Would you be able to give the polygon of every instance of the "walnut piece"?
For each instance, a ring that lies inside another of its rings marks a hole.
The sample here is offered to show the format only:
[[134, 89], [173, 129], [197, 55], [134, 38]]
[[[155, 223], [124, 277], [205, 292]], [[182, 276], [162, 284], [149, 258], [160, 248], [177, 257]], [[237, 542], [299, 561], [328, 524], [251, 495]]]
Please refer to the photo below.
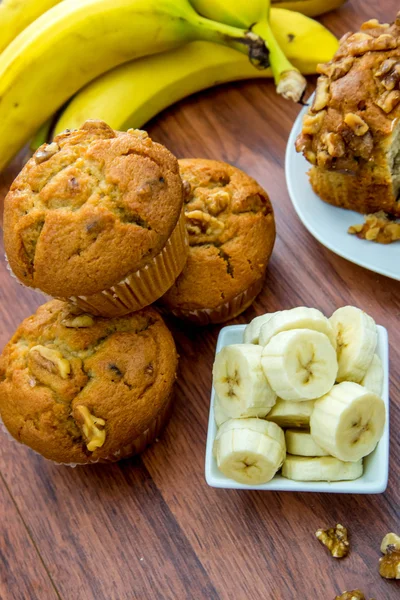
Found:
[[339, 158], [345, 155], [345, 145], [342, 136], [338, 133], [331, 132], [324, 135], [322, 139], [323, 143], [326, 145], [328, 152], [330, 156]]
[[346, 528], [340, 524], [337, 524], [335, 528], [330, 528], [326, 530], [318, 529], [315, 535], [319, 541], [327, 547], [334, 558], [343, 558], [348, 555], [349, 549], [348, 533]]
[[106, 423], [104, 419], [96, 417], [90, 413], [89, 409], [86, 406], [80, 405], [75, 407], [73, 413], [73, 417], [82, 428], [83, 433], [87, 441], [86, 444], [88, 450], [92, 452], [97, 448], [102, 447], [105, 442], [106, 436], [105, 430], [103, 429]]
[[198, 235], [202, 234], [213, 235], [219, 235], [224, 230], [224, 224], [223, 222], [200, 210], [196, 210], [186, 213], [186, 224], [189, 235]]
[[355, 57], [346, 57], [339, 61], [334, 61], [330, 63], [322, 64], [317, 65], [317, 72], [331, 78], [332, 81], [336, 81], [344, 76], [349, 72], [355, 61]]
[[30, 357], [42, 368], [52, 373], [58, 374], [63, 379], [67, 379], [71, 371], [71, 367], [69, 361], [63, 357], [63, 355], [57, 350], [41, 345], [36, 345], [31, 348], [29, 352]]
[[400, 102], [400, 91], [394, 90], [391, 91], [387, 90], [380, 95], [375, 101], [375, 104], [382, 109], [385, 113], [389, 114]]
[[45, 144], [40, 148], [37, 151], [34, 156], [35, 161], [37, 164], [41, 164], [49, 159], [59, 151], [59, 147], [57, 143], [54, 142], [50, 144]]
[[375, 73], [376, 78], [377, 77], [381, 77], [388, 74], [393, 68], [397, 62], [398, 61], [394, 58], [390, 58], [383, 61], [378, 69]]
[[381, 546], [381, 552], [385, 555], [389, 546], [393, 547], [395, 550], [400, 551], [400, 536], [399, 536], [394, 533], [387, 533], [389, 534], [385, 535], [382, 541]]
[[317, 112], [325, 108], [329, 101], [329, 96], [330, 82], [328, 77], [324, 76], [320, 76], [317, 82], [317, 84], [314, 101], [312, 107], [312, 111]]
[[300, 153], [300, 152], [304, 152], [312, 149], [312, 137], [309, 135], [302, 132], [297, 138], [295, 143], [296, 151]]
[[400, 240], [400, 222], [391, 220], [383, 211], [374, 214], [366, 215], [364, 224], [356, 224], [348, 228], [348, 233], [357, 235], [360, 239], [364, 239], [382, 244], [388, 244]]
[[357, 589], [356, 590], [348, 591], [343, 592], [342, 595], [338, 596], [335, 597], [335, 600], [366, 600], [364, 593], [361, 590]]
[[186, 180], [183, 180], [182, 185], [184, 201], [184, 203], [188, 203], [190, 200], [192, 192], [192, 188], [190, 182]]
[[83, 314], [72, 318], [63, 320], [62, 323], [65, 327], [70, 328], [85, 328], [90, 327], [94, 325], [94, 320], [92, 316], [87, 314]]
[[328, 152], [324, 150], [322, 150], [318, 152], [317, 157], [317, 165], [323, 168], [330, 168], [332, 164], [332, 158]]
[[396, 550], [390, 550], [391, 546], [389, 546], [386, 553], [383, 557], [379, 559], [379, 572], [382, 577], [388, 579], [400, 579], [400, 551]]
[[362, 24], [360, 28], [362, 32], [363, 31], [370, 29], [385, 29], [389, 28], [390, 25], [387, 23], [381, 23], [376, 19], [370, 19]]
[[379, 572], [381, 576], [387, 579], [400, 579], [400, 537], [393, 533], [388, 533], [383, 539], [381, 545], [381, 550], [385, 555], [379, 559]]
[[303, 121], [303, 126], [302, 130], [304, 134], [309, 135], [315, 135], [320, 131], [324, 117], [325, 117], [326, 111], [319, 111], [316, 115], [308, 114], [305, 115]]
[[353, 131], [355, 135], [360, 136], [358, 137], [365, 135], [369, 129], [368, 125], [359, 115], [350, 112], [345, 115], [344, 121], [349, 128]]
[[387, 33], [383, 33], [377, 37], [375, 37], [363, 32], [358, 32], [353, 34], [346, 39], [347, 52], [352, 56], [360, 56], [370, 51], [383, 51], [397, 48], [397, 41], [393, 36]]
[[317, 157], [315, 153], [311, 150], [307, 150], [305, 151], [304, 152], [304, 156], [308, 162], [309, 162], [314, 165], [318, 164], [317, 163]]
[[207, 210], [211, 215], [216, 216], [222, 212], [228, 207], [230, 200], [230, 196], [229, 192], [222, 190], [218, 190], [208, 196], [205, 201]]

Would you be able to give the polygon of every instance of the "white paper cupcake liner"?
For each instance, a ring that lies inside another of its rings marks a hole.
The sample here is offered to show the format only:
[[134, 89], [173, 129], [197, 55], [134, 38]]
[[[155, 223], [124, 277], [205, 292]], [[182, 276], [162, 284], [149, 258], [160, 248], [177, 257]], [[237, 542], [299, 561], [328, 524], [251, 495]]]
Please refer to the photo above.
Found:
[[251, 285], [247, 289], [236, 296], [231, 300], [226, 302], [215, 308], [209, 309], [208, 308], [188, 310], [189, 309], [171, 308], [161, 305], [159, 310], [166, 314], [172, 314], [176, 317], [181, 319], [190, 321], [198, 325], [205, 326], [205, 325], [222, 323], [234, 318], [244, 311], [250, 306], [262, 289], [264, 280], [264, 276]]
[[154, 442], [159, 435], [166, 424], [167, 424], [172, 413], [173, 403], [173, 393], [172, 391], [164, 406], [159, 412], [150, 424], [148, 428], [134, 440], [129, 444], [122, 447], [116, 452], [110, 456], [89, 460], [84, 463], [63, 463], [54, 461], [45, 457], [29, 446], [20, 442], [12, 436], [0, 417], [0, 429], [6, 436], [9, 440], [17, 444], [21, 444], [28, 448], [33, 452], [55, 465], [60, 466], [68, 466], [72, 468], [102, 463], [113, 463], [140, 454], [150, 445]]
[[108, 289], [90, 296], [74, 296], [67, 299], [84, 311], [96, 315], [107, 317], [119, 316], [137, 311], [153, 303], [163, 295], [173, 284], [183, 269], [187, 260], [189, 244], [186, 229], [184, 212], [182, 212], [178, 222], [171, 236], [160, 253], [141, 269], [128, 275], [124, 280]]

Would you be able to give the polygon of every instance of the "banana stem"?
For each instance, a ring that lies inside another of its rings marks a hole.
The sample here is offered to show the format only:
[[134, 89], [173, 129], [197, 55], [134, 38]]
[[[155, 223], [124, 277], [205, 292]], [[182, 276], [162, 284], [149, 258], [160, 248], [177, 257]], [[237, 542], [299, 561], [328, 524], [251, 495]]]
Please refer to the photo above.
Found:
[[246, 31], [239, 28], [205, 18], [198, 15], [195, 23], [197, 39], [223, 44], [241, 52], [249, 56], [251, 62], [258, 68], [265, 69], [270, 66], [270, 52], [264, 40], [253, 31]]
[[277, 93], [288, 99], [298, 102], [300, 101], [305, 91], [307, 83], [303, 76], [289, 61], [280, 47], [270, 27], [269, 22], [264, 21], [256, 24], [252, 29], [253, 32], [258, 34], [265, 42], [270, 52], [270, 63], [277, 89]]

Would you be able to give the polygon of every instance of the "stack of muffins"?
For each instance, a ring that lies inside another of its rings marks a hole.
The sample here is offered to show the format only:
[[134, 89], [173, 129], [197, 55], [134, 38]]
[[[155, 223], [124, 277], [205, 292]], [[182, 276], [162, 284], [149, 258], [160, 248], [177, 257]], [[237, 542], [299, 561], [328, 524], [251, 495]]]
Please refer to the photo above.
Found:
[[4, 424], [13, 437], [55, 462], [81, 464], [119, 460], [140, 452], [156, 438], [168, 418], [177, 368], [177, 355], [173, 339], [157, 310], [149, 306], [157, 301], [159, 310], [202, 324], [225, 322], [247, 309], [261, 289], [275, 237], [274, 217], [268, 195], [254, 180], [232, 166], [216, 161], [189, 159], [179, 161], [163, 146], [152, 141], [144, 131], [116, 132], [101, 121], [87, 121], [80, 130], [63, 133], [35, 153], [13, 183], [4, 203], [4, 241], [10, 268], [19, 281], [58, 299], [48, 302], [21, 324], [0, 357], [0, 414]]

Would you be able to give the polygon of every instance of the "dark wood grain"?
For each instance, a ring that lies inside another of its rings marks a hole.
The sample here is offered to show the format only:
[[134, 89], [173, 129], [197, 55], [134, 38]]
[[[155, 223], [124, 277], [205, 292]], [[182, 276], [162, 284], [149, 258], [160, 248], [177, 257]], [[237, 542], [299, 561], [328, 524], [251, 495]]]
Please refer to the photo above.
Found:
[[16, 506], [15, 501], [11, 495], [2, 476], [0, 476], [0, 501], [1, 513], [0, 524], [0, 598], [6, 600], [10, 599], [49, 600], [61, 600], [52, 581], [33, 540]]
[[[204, 456], [213, 358], [219, 327], [200, 329], [169, 320], [181, 357], [174, 415], [162, 438], [139, 459], [126, 460], [116, 465], [73, 469], [55, 466], [0, 433], [0, 471], [13, 500], [0, 482], [0, 513], [4, 539], [8, 539], [9, 559], [32, 585], [36, 580], [44, 587], [39, 600], [56, 597], [52, 582], [64, 600], [162, 600], [255, 599], [292, 600], [333, 599], [338, 592], [359, 587], [376, 600], [394, 600], [399, 597], [399, 583], [383, 581], [378, 574], [379, 544], [385, 532], [399, 530], [400, 426], [400, 331], [400, 283], [362, 269], [329, 252], [312, 238], [297, 219], [287, 194], [283, 169], [286, 140], [299, 108], [276, 98], [272, 82], [258, 81], [224, 86], [192, 97], [164, 112], [147, 126], [153, 138], [165, 144], [180, 157], [201, 156], [228, 161], [249, 172], [268, 190], [275, 208], [278, 236], [263, 292], [252, 307], [235, 322], [245, 323], [262, 312], [302, 305], [315, 306], [329, 314], [337, 307], [349, 303], [362, 307], [389, 330], [391, 361], [391, 456], [389, 488], [383, 495], [369, 496], [243, 492], [210, 489], [204, 481]], [[0, 261], [0, 348], [4, 344], [20, 321], [44, 301], [42, 295], [20, 287]], [[352, 0], [346, 7], [322, 19], [338, 36], [370, 17], [392, 20], [399, 1]], [[316, 528], [341, 522], [350, 528], [352, 552], [344, 561], [334, 561], [313, 537]], [[18, 591], [10, 578], [0, 588], [1, 600], [36, 598], [26, 587]], [[22, 158], [0, 176], [0, 184], [4, 193], [20, 165]]]

